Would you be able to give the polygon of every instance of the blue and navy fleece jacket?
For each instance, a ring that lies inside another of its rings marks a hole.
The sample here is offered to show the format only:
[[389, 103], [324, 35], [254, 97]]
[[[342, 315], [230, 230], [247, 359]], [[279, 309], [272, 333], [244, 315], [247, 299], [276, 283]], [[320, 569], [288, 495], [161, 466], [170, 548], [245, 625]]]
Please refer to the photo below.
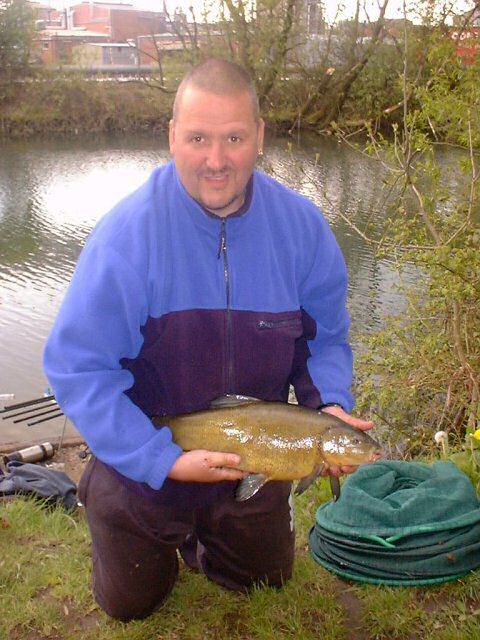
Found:
[[169, 427], [154, 428], [151, 416], [183, 413], [207, 408], [213, 399], [232, 392], [272, 401], [287, 401], [289, 385], [293, 384], [299, 403], [316, 409], [321, 403], [339, 402], [348, 412], [353, 406], [351, 394], [352, 356], [347, 340], [349, 321], [346, 309], [346, 270], [343, 256], [326, 221], [312, 203], [258, 171], [253, 173], [251, 203], [243, 214], [222, 219], [208, 214], [183, 188], [172, 162], [156, 169], [146, 183], [120, 203], [98, 223], [86, 243], [45, 348], [44, 368], [60, 406], [84, 437], [95, 456], [127, 478], [159, 489], [181, 450], [173, 441]]

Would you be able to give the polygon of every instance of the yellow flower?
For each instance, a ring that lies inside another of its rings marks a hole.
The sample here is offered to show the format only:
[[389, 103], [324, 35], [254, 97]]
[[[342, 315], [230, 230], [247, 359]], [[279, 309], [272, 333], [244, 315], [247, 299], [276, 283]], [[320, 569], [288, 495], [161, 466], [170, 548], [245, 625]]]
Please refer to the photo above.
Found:
[[477, 429], [473, 434], [473, 438], [479, 441], [480, 441], [480, 429]]

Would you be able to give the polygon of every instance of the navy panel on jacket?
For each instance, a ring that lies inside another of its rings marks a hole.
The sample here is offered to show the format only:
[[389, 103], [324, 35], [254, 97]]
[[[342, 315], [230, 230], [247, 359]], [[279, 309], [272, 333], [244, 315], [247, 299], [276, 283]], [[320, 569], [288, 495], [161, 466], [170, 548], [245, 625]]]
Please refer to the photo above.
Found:
[[[148, 415], [173, 415], [207, 408], [212, 400], [227, 393], [238, 393], [271, 401], [287, 401], [289, 382], [297, 383], [308, 374], [306, 367], [306, 341], [313, 338], [315, 323], [303, 321], [301, 311], [275, 313], [242, 311], [198, 309], [169, 313], [157, 319], [150, 318], [142, 330], [144, 342], [137, 359], [123, 359], [122, 365], [133, 373], [135, 382], [127, 395]], [[318, 406], [320, 400], [317, 396], [312, 402]], [[305, 336], [304, 322], [308, 330]]]

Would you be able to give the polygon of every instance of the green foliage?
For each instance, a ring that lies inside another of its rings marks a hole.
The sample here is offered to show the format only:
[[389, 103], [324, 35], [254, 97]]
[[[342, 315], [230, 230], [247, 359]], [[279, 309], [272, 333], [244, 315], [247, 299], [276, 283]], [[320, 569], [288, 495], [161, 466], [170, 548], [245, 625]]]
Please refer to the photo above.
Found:
[[173, 99], [172, 95], [153, 90], [141, 83], [123, 83], [87, 81], [80, 75], [63, 78], [44, 72], [37, 82], [15, 85], [15, 98], [3, 103], [0, 114], [0, 128], [4, 135], [11, 137], [25, 137], [33, 135], [45, 135], [68, 136], [101, 132], [129, 132], [143, 130], [165, 130], [170, 117]]
[[375, 120], [387, 109], [398, 103], [401, 98], [401, 88], [398, 83], [402, 62], [397, 50], [392, 44], [381, 43], [369, 60], [362, 73], [354, 84], [343, 114], [344, 120]]
[[479, 87], [480, 67], [480, 54], [473, 65], [464, 65], [455, 52], [452, 44], [447, 41], [433, 47], [429, 50], [428, 61], [431, 67], [438, 69], [434, 81], [427, 87], [420, 87], [417, 94], [422, 106], [419, 123], [426, 129], [430, 129], [432, 135], [435, 139], [458, 143], [468, 148], [471, 139], [472, 146], [478, 148], [480, 144], [480, 91]]
[[462, 448], [462, 449], [451, 454], [448, 457], [458, 468], [470, 478], [478, 493], [480, 493], [480, 453], [477, 447], [474, 446], [468, 447], [468, 441]]
[[32, 7], [27, 0], [0, 0], [0, 79], [11, 78], [24, 73], [28, 67], [34, 30], [34, 16]]
[[[480, 140], [480, 121], [478, 113], [479, 89], [474, 80], [476, 68], [464, 69], [452, 55], [451, 44], [432, 40], [428, 58], [430, 73], [426, 82], [415, 87], [412, 101], [416, 106], [406, 114], [402, 127], [394, 125], [392, 141], [372, 135], [367, 151], [385, 163], [389, 170], [388, 186], [394, 193], [379, 246], [379, 254], [397, 262], [399, 283], [406, 297], [406, 308], [401, 314], [386, 319], [384, 329], [366, 337], [360, 363], [359, 402], [363, 410], [371, 409], [387, 427], [389, 439], [400, 441], [410, 455], [431, 455], [435, 446], [432, 434], [440, 430], [447, 431], [452, 448], [461, 450], [480, 421], [480, 187], [478, 153], [475, 149]], [[444, 166], [441, 151], [432, 144], [426, 128], [445, 138], [463, 142], [455, 163]], [[406, 266], [410, 268], [416, 268], [416, 286], [405, 286], [401, 277]], [[469, 459], [470, 476], [477, 483], [478, 477]]]
[[[448, 211], [442, 187], [430, 184], [430, 190], [423, 193], [427, 214], [440, 235], [439, 246], [428, 246], [429, 238], [421, 213], [405, 203], [405, 196], [398, 199], [396, 209], [400, 219], [389, 221], [386, 234], [391, 245], [384, 240], [382, 252], [397, 256], [400, 271], [406, 265], [416, 264], [418, 281], [415, 287], [403, 287], [406, 298], [406, 309], [401, 315], [388, 318], [382, 330], [367, 337], [359, 363], [362, 381], [359, 390], [360, 407], [372, 409], [389, 426], [389, 435], [407, 443], [411, 454], [427, 454], [432, 450], [434, 432], [440, 430], [450, 431], [452, 441], [459, 445], [480, 419], [478, 399], [480, 364], [480, 228], [468, 206], [468, 200], [462, 201], [459, 191], [449, 195], [460, 199], [455, 209]], [[428, 168], [432, 159], [428, 158], [423, 166]], [[478, 203], [478, 187], [473, 196]]]

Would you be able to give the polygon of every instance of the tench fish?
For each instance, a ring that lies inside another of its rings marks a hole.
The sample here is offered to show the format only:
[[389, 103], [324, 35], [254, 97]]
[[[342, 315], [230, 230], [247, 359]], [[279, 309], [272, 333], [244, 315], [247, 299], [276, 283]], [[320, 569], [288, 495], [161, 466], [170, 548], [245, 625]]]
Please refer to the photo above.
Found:
[[[316, 480], [325, 465], [356, 465], [371, 462], [381, 457], [381, 446], [365, 432], [354, 428], [333, 415], [297, 405], [277, 402], [268, 402], [242, 396], [227, 396], [214, 401], [211, 409], [169, 417], [154, 417], [153, 422], [158, 425], [168, 425], [172, 431], [173, 439], [184, 451], [201, 449], [238, 454], [241, 458], [240, 469], [250, 473], [240, 482], [236, 492], [236, 499], [242, 501], [252, 497], [266, 482], [278, 480], [287, 481], [300, 480], [295, 493], [302, 493]], [[332, 487], [334, 498], [338, 497], [339, 483], [333, 478]]]

